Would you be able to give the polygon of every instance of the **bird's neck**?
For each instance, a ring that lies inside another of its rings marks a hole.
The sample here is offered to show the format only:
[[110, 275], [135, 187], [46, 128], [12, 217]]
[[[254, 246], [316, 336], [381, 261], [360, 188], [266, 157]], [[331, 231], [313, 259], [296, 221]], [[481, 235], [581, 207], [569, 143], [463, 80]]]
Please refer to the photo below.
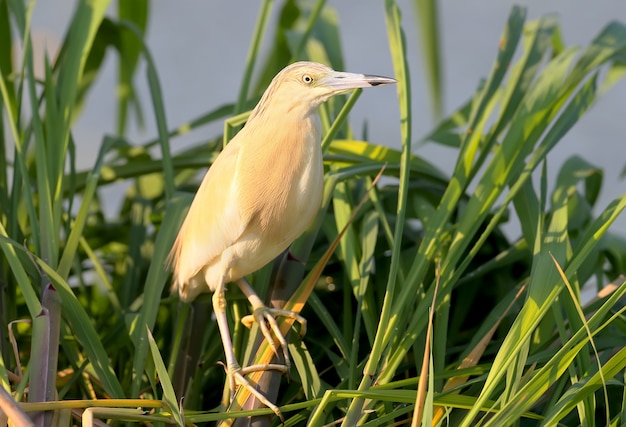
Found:
[[[253, 120], [248, 122], [242, 131], [248, 134], [245, 138], [248, 152], [261, 163], [266, 163], [271, 170], [293, 171], [288, 173], [296, 173], [304, 167], [303, 165], [313, 160], [316, 162], [320, 161], [321, 155], [320, 143], [321, 139], [321, 125], [319, 116], [316, 109], [306, 111], [294, 109], [280, 109], [269, 108], [256, 115]], [[281, 167], [277, 167], [280, 162], [284, 162]]]
[[276, 140], [300, 140], [307, 139], [311, 137], [319, 141], [321, 133], [321, 124], [317, 108], [303, 107], [299, 102], [278, 102], [270, 104], [265, 109], [261, 104], [256, 108], [251, 115], [246, 126], [261, 132], [265, 132], [270, 133], [263, 136]]

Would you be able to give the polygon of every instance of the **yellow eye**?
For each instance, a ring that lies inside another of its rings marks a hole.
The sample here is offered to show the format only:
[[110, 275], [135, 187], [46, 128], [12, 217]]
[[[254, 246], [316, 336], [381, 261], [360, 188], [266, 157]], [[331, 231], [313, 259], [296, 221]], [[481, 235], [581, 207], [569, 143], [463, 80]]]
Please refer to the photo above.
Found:
[[309, 75], [308, 74], [304, 74], [302, 77], [302, 81], [306, 84], [311, 84], [313, 82], [313, 78]]

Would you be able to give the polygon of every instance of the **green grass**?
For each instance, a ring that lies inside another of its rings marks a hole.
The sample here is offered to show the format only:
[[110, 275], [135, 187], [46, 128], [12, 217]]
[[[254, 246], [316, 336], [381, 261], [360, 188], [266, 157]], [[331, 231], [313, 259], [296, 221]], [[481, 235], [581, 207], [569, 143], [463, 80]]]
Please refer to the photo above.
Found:
[[[265, 392], [281, 407], [287, 426], [330, 424], [383, 426], [395, 424], [473, 426], [623, 425], [626, 421], [626, 340], [625, 293], [626, 241], [609, 227], [626, 207], [626, 193], [605, 207], [596, 204], [602, 184], [602, 168], [576, 156], [556, 166], [545, 158], [595, 102], [625, 74], [626, 25], [609, 22], [586, 47], [566, 46], [553, 16], [527, 22], [525, 8], [512, 8], [489, 74], [454, 113], [442, 119], [422, 140], [456, 150], [454, 170], [442, 172], [411, 149], [417, 133], [412, 127], [411, 80], [401, 11], [395, 1], [385, 0], [383, 12], [397, 87], [400, 137], [395, 149], [358, 136], [349, 126], [349, 113], [360, 92], [333, 100], [322, 108], [326, 177], [323, 205], [313, 226], [291, 248], [307, 265], [281, 260], [250, 278], [257, 290], [270, 296], [273, 280], [284, 280], [294, 291], [286, 304], [308, 318], [308, 334], [289, 336], [293, 362], [291, 379]], [[143, 35], [149, 19], [149, 1], [119, 2], [117, 18], [105, 16], [109, 1], [78, 2], [59, 55], [44, 59], [45, 77], [36, 80], [30, 34], [31, 3], [0, 0], [0, 315], [2, 407], [6, 414], [29, 413], [36, 425], [70, 425], [72, 416], [90, 407], [103, 420], [164, 424], [205, 423], [272, 412], [265, 408], [251, 409], [241, 389], [228, 414], [221, 405], [224, 381], [223, 356], [217, 327], [210, 319], [210, 296], [204, 297], [191, 309], [170, 296], [165, 260], [197, 184], [197, 170], [207, 167], [241, 124], [272, 75], [293, 60], [308, 59], [344, 69], [338, 26], [333, 9], [324, 2], [285, 2], [275, 28], [267, 24], [271, 1], [262, 1], [241, 87], [233, 89], [233, 101], [170, 129], [156, 67]], [[96, 162], [87, 170], [77, 170], [72, 129], [100, 69], [107, 48], [120, 56], [117, 136], [103, 136]], [[249, 312], [244, 296], [231, 288], [229, 316], [239, 359], [253, 363], [272, 358], [266, 344], [253, 351], [256, 331], [243, 328], [238, 320]], [[442, 109], [438, 35], [446, 28], [422, 28], [435, 112]], [[153, 141], [130, 141], [124, 136], [132, 109], [139, 118], [152, 114], [158, 126]], [[191, 346], [201, 359], [180, 405], [178, 350]], [[105, 217], [99, 190], [122, 180], [130, 185], [114, 218]], [[179, 135], [224, 121], [224, 135], [205, 133], [205, 140], [180, 152], [169, 149]], [[185, 313], [205, 316], [193, 338], [179, 321]], [[436, 22], [435, 3], [415, 1], [421, 21]], [[142, 78], [149, 84], [150, 104], [139, 105], [133, 85]], [[501, 230], [509, 220], [521, 223], [520, 239], [511, 242]], [[604, 295], [582, 303], [581, 287], [593, 283]], [[258, 40], [274, 35], [268, 56], [260, 58]], [[11, 55], [12, 42], [24, 46], [20, 63]], [[547, 169], [557, 167], [558, 177], [549, 183]], [[257, 379], [264, 388], [271, 379], [262, 373]], [[140, 62], [146, 64], [146, 76], [135, 73]], [[383, 184], [373, 184], [382, 169]]]

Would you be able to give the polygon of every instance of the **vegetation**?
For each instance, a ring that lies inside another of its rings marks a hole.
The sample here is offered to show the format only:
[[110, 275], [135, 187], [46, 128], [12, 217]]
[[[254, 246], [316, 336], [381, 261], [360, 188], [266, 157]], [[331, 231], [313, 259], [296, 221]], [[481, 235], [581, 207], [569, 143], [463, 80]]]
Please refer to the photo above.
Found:
[[[271, 292], [276, 275], [298, 288], [285, 305], [303, 312], [309, 323], [303, 340], [294, 332], [290, 337], [294, 363], [290, 379], [274, 390], [287, 426], [341, 422], [345, 425], [545, 425], [617, 426], [626, 424], [626, 343], [625, 292], [626, 241], [609, 228], [626, 205], [626, 193], [607, 206], [595, 206], [602, 183], [602, 169], [576, 156], [561, 164], [556, 182], [548, 182], [546, 155], [626, 70], [626, 25], [612, 21], [584, 48], [565, 46], [554, 17], [527, 22], [524, 8], [513, 8], [503, 30], [493, 69], [467, 101], [422, 139], [456, 150], [456, 166], [445, 173], [412, 152], [410, 81], [400, 11], [393, 0], [385, 0], [385, 18], [398, 92], [401, 138], [399, 151], [369, 140], [348, 127], [347, 114], [360, 93], [334, 100], [322, 109], [327, 172], [324, 205], [314, 226], [292, 247], [296, 257], [307, 261], [304, 270], [281, 259], [283, 268], [272, 276], [272, 265], [250, 278], [261, 293]], [[164, 261], [197, 183], [197, 171], [206, 167], [241, 124], [271, 76], [293, 59], [311, 59], [342, 70], [339, 29], [326, 2], [285, 1], [276, 29], [266, 26], [271, 1], [262, 1], [254, 41], [269, 33], [277, 34], [270, 56], [259, 59], [258, 45], [252, 44], [243, 84], [234, 101], [170, 130], [166, 122], [158, 75], [143, 37], [148, 20], [148, 0], [119, 1], [117, 18], [107, 16], [108, 0], [79, 1], [57, 58], [43, 58], [45, 76], [37, 80], [29, 26], [33, 3], [0, 0], [0, 268], [1, 302], [0, 407], [13, 421], [28, 412], [37, 425], [71, 425], [71, 417], [142, 422], [154, 425], [213, 422], [231, 417], [272, 413], [266, 408], [226, 414], [220, 407], [224, 377], [218, 329], [207, 316], [191, 340], [180, 318], [190, 309], [169, 294], [169, 280]], [[108, 49], [120, 57], [117, 135], [103, 137], [96, 163], [88, 170], [77, 170], [72, 129]], [[131, 141], [124, 137], [130, 111], [140, 108], [132, 88], [136, 79], [147, 79], [152, 102], [141, 111], [155, 116], [158, 129], [154, 141]], [[249, 307], [234, 286], [229, 292], [234, 340], [240, 354], [261, 362], [273, 356], [265, 346], [250, 352], [256, 332], [239, 326]], [[192, 340], [202, 359], [181, 403], [176, 389], [177, 356]], [[184, 151], [172, 152], [170, 143], [186, 131], [226, 120], [225, 135], [211, 135]], [[115, 218], [104, 216], [100, 190], [121, 180], [129, 184]], [[426, 28], [430, 76], [436, 89], [439, 81], [436, 29]], [[507, 240], [500, 227], [509, 221], [519, 221], [522, 231], [518, 241]], [[581, 288], [594, 285], [599, 296], [583, 302]], [[11, 52], [13, 42], [23, 47], [23, 57], [16, 61]], [[417, 2], [432, 19], [435, 2]], [[211, 304], [208, 296], [194, 307], [196, 316]], [[232, 410], [243, 407], [246, 397], [240, 389]], [[146, 63], [147, 75], [134, 75], [140, 60]], [[384, 184], [372, 185], [380, 170], [385, 177]], [[433, 90], [433, 106], [440, 106], [438, 89]], [[260, 76], [259, 88], [252, 90], [253, 76]]]

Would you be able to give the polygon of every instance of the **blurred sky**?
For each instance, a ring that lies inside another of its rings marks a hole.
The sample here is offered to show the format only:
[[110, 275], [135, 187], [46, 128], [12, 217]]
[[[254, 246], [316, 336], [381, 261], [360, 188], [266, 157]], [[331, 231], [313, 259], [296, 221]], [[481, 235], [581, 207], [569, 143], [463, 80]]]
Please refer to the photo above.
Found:
[[[212, 109], [236, 99], [260, 2], [245, 0], [204, 0], [160, 1], [153, 1], [147, 38], [147, 42], [156, 62], [164, 97], [169, 128], [173, 128]], [[500, 35], [513, 3], [527, 6], [530, 20], [548, 13], [556, 13], [562, 26], [562, 33], [567, 44], [587, 45], [611, 19], [626, 22], [626, 3], [622, 0], [599, 0], [592, 2], [579, 0], [525, 1], [484, 0], [460, 1], [445, 0], [440, 2], [445, 92], [444, 105], [446, 113], [453, 111], [473, 93], [480, 79], [487, 76], [495, 56]], [[565, 158], [577, 154], [604, 169], [605, 179], [599, 206], [604, 207], [615, 197], [625, 192], [626, 184], [618, 177], [626, 162], [626, 81], [621, 81], [594, 106], [557, 147], [549, 158], [549, 169], [552, 182]], [[386, 36], [383, 2], [379, 0], [330, 0], [326, 3], [337, 10], [347, 71], [386, 75], [393, 74]], [[109, 55], [102, 73], [92, 90], [84, 113], [74, 130], [80, 167], [91, 167], [104, 134], [115, 130], [115, 93], [116, 65], [114, 55]], [[399, 147], [398, 115], [395, 89], [379, 88], [364, 91], [351, 116], [351, 122], [358, 133], [366, 121], [371, 142]], [[417, 140], [432, 128], [433, 121], [428, 98], [429, 94], [423, 74], [415, 13], [411, 1], [403, 0], [397, 2], [403, 12], [413, 91], [413, 141]], [[46, 46], [54, 55], [69, 21], [75, 2], [68, 0], [37, 1], [33, 17], [33, 30], [37, 47]], [[144, 69], [140, 69], [136, 79], [146, 118], [145, 130], [130, 129], [129, 140], [139, 143], [155, 137], [156, 131], [151, 111]], [[414, 152], [428, 159], [449, 173], [454, 163], [453, 152], [431, 144], [415, 147]], [[182, 144], [203, 140], [202, 136], [194, 135], [175, 143]], [[625, 235], [626, 220], [622, 219], [613, 229]], [[274, 6], [270, 23], [272, 27], [280, 8], [280, 2]], [[214, 135], [222, 129], [222, 123], [216, 124], [209, 136]], [[272, 41], [268, 38], [264, 44], [265, 48]]]

